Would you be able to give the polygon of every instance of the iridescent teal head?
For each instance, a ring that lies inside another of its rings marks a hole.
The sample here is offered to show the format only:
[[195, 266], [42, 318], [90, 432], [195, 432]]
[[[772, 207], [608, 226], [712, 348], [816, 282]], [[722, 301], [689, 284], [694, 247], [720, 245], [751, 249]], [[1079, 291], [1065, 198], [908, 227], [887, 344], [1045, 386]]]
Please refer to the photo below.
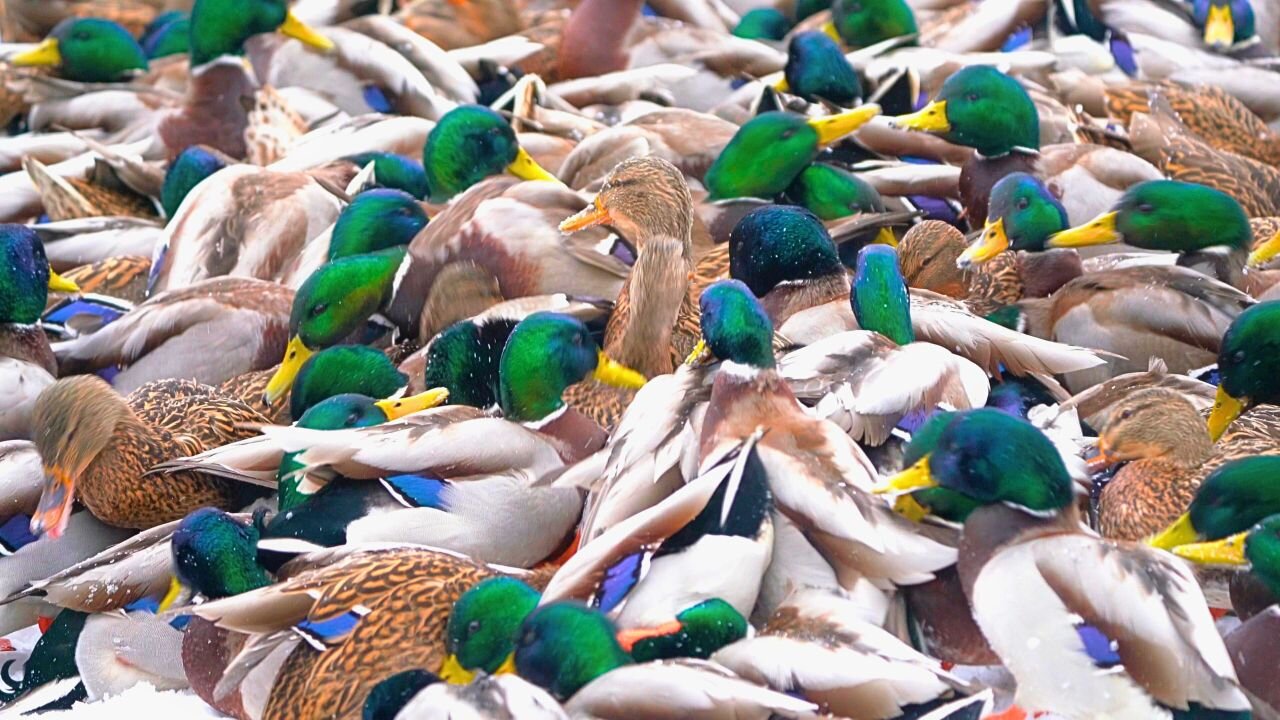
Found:
[[[385, 354], [371, 347], [356, 345], [340, 345], [322, 350], [310, 356], [301, 367], [293, 383], [290, 401], [291, 417], [298, 422], [322, 401], [340, 395], [352, 393], [373, 398], [386, 398], [396, 393], [408, 384], [408, 376], [400, 372]], [[385, 414], [379, 422], [386, 422]]]
[[185, 198], [196, 185], [219, 170], [226, 166], [226, 158], [204, 146], [192, 145], [183, 150], [170, 164], [165, 175], [160, 198], [166, 217], [172, 218]]
[[499, 404], [499, 362], [507, 340], [516, 323], [510, 321], [496, 320], [479, 324], [470, 320], [464, 320], [456, 323], [437, 334], [432, 340], [427, 352], [427, 365], [423, 375], [427, 387], [442, 387], [449, 390], [451, 403], [481, 408], [489, 408]]
[[162, 13], [147, 27], [140, 41], [141, 45], [149, 60], [189, 52], [190, 18], [185, 12], [175, 10]]
[[419, 200], [425, 199], [429, 191], [426, 175], [422, 165], [414, 158], [387, 152], [367, 152], [344, 158], [363, 168], [370, 162], [374, 163], [374, 177], [378, 187], [398, 189], [408, 193]]
[[918, 112], [894, 119], [900, 127], [935, 134], [953, 143], [974, 148], [982, 155], [990, 157], [1007, 154], [1017, 148], [1037, 149], [1041, 146], [1038, 113], [1033, 101], [1017, 80], [992, 67], [975, 65], [962, 68], [951, 75], [944, 83], [935, 99]]
[[270, 585], [273, 580], [257, 561], [258, 528], [251, 522], [243, 522], [220, 510], [213, 508], [202, 508], [194, 511], [181, 520], [171, 539], [172, 557], [177, 578], [184, 584], [210, 599], [232, 596]]
[[910, 302], [906, 284], [900, 272], [896, 252], [893, 248], [882, 245], [870, 245], [860, 250], [850, 296], [853, 311], [861, 329], [878, 332], [901, 346], [914, 341], [914, 334], [911, 323]]
[[407, 246], [428, 222], [426, 212], [411, 194], [395, 189], [373, 189], [357, 194], [340, 214], [334, 225], [329, 246], [329, 260], [372, 252], [398, 246]]
[[739, 221], [730, 233], [730, 276], [743, 282], [757, 297], [762, 297], [780, 283], [844, 274], [835, 245], [826, 229], [818, 218], [804, 208], [771, 205], [754, 210]]
[[310, 406], [296, 422], [298, 427], [321, 430], [335, 430], [376, 426], [388, 422], [388, 417], [384, 409], [371, 397], [355, 393], [345, 393], [326, 398]]
[[643, 376], [610, 360], [599, 347], [584, 324], [578, 319], [558, 313], [540, 312], [526, 317], [512, 331], [500, 358], [499, 371], [500, 402], [506, 418], [519, 422], [535, 422], [544, 419], [564, 406], [562, 395], [564, 390], [588, 377], [610, 384], [635, 389], [645, 384]]
[[122, 26], [109, 20], [94, 18], [67, 18], [54, 27], [46, 39], [34, 49], [12, 57], [11, 62], [18, 66], [51, 66], [56, 68], [59, 75], [67, 79], [82, 82], [110, 82], [121, 81], [146, 70], [148, 66], [146, 56], [141, 46]]
[[837, 43], [823, 32], [808, 31], [793, 35], [788, 48], [788, 58], [784, 71], [786, 90], [811, 102], [822, 100], [844, 107], [849, 107], [857, 103], [862, 97], [862, 86], [857, 74]]
[[587, 684], [601, 675], [633, 662], [617, 642], [613, 625], [603, 614], [576, 603], [557, 602], [538, 607], [524, 622], [517, 636], [514, 666], [521, 677], [545, 689], [560, 701], [565, 701]]
[[905, 0], [835, 0], [832, 4], [832, 23], [841, 40], [851, 48], [863, 48], [888, 39], [914, 34], [918, 31], [914, 13]]
[[991, 190], [986, 221], [982, 235], [959, 258], [960, 264], [983, 263], [1009, 249], [1035, 252], [1044, 250], [1050, 237], [1068, 227], [1068, 218], [1065, 208], [1039, 179], [1027, 173], [1018, 172], [1009, 174], [997, 182]]
[[394, 720], [407, 703], [423, 689], [431, 684], [441, 681], [439, 677], [429, 671], [421, 669], [413, 669], [397, 673], [381, 681], [370, 690], [362, 709], [361, 720]]
[[489, 674], [510, 670], [517, 636], [523, 622], [537, 606], [540, 599], [539, 593], [522, 581], [511, 577], [500, 576], [485, 580], [461, 595], [454, 605], [446, 628], [446, 650], [449, 654], [442, 669], [442, 677], [451, 682], [466, 682], [479, 670]]
[[881, 195], [871, 184], [854, 174], [834, 166], [816, 161], [805, 168], [786, 191], [786, 198], [790, 201], [803, 206], [825, 221], [833, 220], [860, 213], [883, 212], [885, 208]]
[[1250, 0], [1193, 0], [1192, 7], [1193, 22], [1202, 29], [1204, 43], [1213, 49], [1221, 51], [1228, 49], [1233, 45], [1254, 38], [1257, 34], [1255, 24], [1255, 16]]
[[508, 171], [524, 180], [555, 180], [554, 176], [543, 169], [521, 148], [514, 132], [506, 120], [494, 110], [478, 105], [463, 105], [443, 115], [429, 134], [423, 152], [423, 164], [431, 202], [444, 202], [488, 177]]
[[1006, 504], [1039, 513], [1057, 511], [1067, 507], [1073, 500], [1073, 482], [1055, 446], [1042, 432], [1027, 422], [996, 409], [984, 408], [961, 412], [943, 428], [932, 452], [879, 487], [876, 492], [911, 492], [925, 488], [940, 487], [957, 492], [983, 505]]
[[758, 368], [774, 368], [775, 362], [772, 345], [773, 331], [772, 323], [760, 303], [745, 284], [736, 280], [720, 280], [705, 289], [700, 298], [700, 319], [702, 336], [707, 347], [716, 358]]
[[680, 658], [706, 659], [721, 648], [745, 637], [748, 629], [747, 620], [731, 605], [718, 597], [703, 601], [678, 613], [674, 623], [665, 623], [654, 628], [623, 631], [618, 636], [621, 646], [638, 662]]
[[748, 39], [767, 40], [777, 41], [782, 40], [791, 28], [791, 23], [781, 12], [774, 8], [753, 8], [744, 14], [731, 33], [735, 36]]
[[[980, 506], [979, 502], [952, 490], [940, 486], [915, 491], [908, 497], [927, 514], [953, 522], [963, 523], [970, 513]], [[936, 449], [942, 433], [950, 423], [958, 417], [957, 412], [936, 412], [911, 435], [910, 442], [904, 447], [902, 467], [909, 468], [915, 465]], [[913, 505], [900, 499], [894, 509], [917, 520], [912, 514], [915, 510]]]
[[254, 35], [278, 31], [318, 50], [327, 51], [332, 49], [333, 43], [297, 19], [289, 10], [287, 0], [195, 0], [191, 13], [189, 28], [189, 41], [192, 67], [202, 65], [225, 55], [235, 55], [242, 52], [244, 42]]
[[826, 117], [809, 118], [791, 113], [778, 111], [759, 114], [743, 125], [721, 152], [703, 178], [712, 200], [748, 197], [771, 199], [784, 191], [817, 156], [821, 148], [839, 141], [879, 113], [879, 105], [866, 104], [857, 108]]
[[45, 308], [48, 289], [61, 289], [66, 281], [52, 273], [41, 241], [34, 231], [24, 225], [0, 224], [0, 323], [34, 324], [38, 321]]

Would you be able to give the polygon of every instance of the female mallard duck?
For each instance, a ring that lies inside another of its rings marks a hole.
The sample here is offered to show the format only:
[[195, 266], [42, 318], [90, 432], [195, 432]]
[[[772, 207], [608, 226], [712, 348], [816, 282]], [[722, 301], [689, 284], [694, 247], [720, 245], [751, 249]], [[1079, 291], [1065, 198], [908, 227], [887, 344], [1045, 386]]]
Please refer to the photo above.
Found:
[[[1195, 578], [1185, 566], [1145, 546], [1098, 539], [1083, 530], [1075, 510], [1073, 483], [1054, 445], [1030, 424], [993, 409], [963, 412], [943, 429], [933, 452], [880, 487], [878, 491], [906, 493], [936, 486], [955, 491], [979, 504], [965, 522], [958, 570], [977, 622], [993, 648], [1017, 680], [1017, 703], [1028, 710], [1044, 709], [1070, 717], [1169, 717], [1174, 711], [1203, 710], [1247, 713], [1249, 707]], [[1106, 587], [1106, 593], [1080, 593], [1079, 589]], [[1148, 650], [1155, 641], [1166, 651], [1155, 655]]]
[[[463, 592], [496, 572], [459, 555], [415, 546], [343, 547], [302, 557], [297, 568], [285, 568], [283, 581], [192, 607], [191, 612], [221, 628], [249, 635], [243, 650], [213, 689], [214, 697], [228, 697], [238, 686], [246, 705], [250, 715], [264, 719], [319, 716], [350, 717], [358, 713], [370, 689], [388, 676], [414, 668], [439, 668], [446, 658], [445, 641], [448, 613]], [[297, 641], [293, 626], [304, 634], [306, 642]], [[269, 685], [263, 700], [262, 683]]]
[[974, 148], [975, 154], [961, 169], [959, 192], [970, 223], [975, 229], [984, 225], [992, 185], [1010, 172], [1023, 171], [1038, 176], [1060, 198], [1073, 222], [1095, 216], [1113, 203], [1133, 183], [1160, 178], [1160, 171], [1132, 154], [1104, 146], [1084, 144], [1065, 144], [1040, 147], [1039, 119], [1035, 104], [1016, 80], [989, 66], [974, 65], [961, 69], [948, 78], [934, 100], [919, 112], [897, 118], [895, 122], [905, 128], [936, 134], [950, 142]]
[[1099, 532], [1105, 537], [1127, 540], [1142, 540], [1158, 532], [1183, 514], [1203, 480], [1216, 469], [1237, 458], [1258, 455], [1280, 453], [1280, 431], [1272, 443], [1255, 436], [1226, 434], [1217, 444], [1211, 442], [1202, 418], [1192, 405], [1176, 392], [1159, 388], [1150, 388], [1133, 393], [1112, 408], [1109, 421], [1101, 428], [1098, 442], [1099, 456], [1090, 466], [1097, 467], [1126, 462], [1102, 490], [1098, 505]]
[[0, 301], [0, 374], [7, 389], [6, 398], [0, 412], [0, 438], [30, 437], [30, 416], [35, 399], [43, 389], [53, 383], [57, 368], [48, 340], [37, 324], [44, 309], [49, 290], [60, 292], [80, 292], [75, 284], [62, 278], [50, 268], [41, 242], [35, 233], [26, 227], [17, 225], [0, 225]]
[[249, 371], [270, 368], [284, 351], [292, 290], [275, 283], [247, 278], [224, 277], [205, 280], [190, 286], [159, 293], [95, 333], [59, 343], [54, 348], [62, 373], [89, 372], [115, 367], [123, 368], [113, 377], [113, 386], [128, 393], [148, 382], [173, 377], [188, 377], [207, 384], [219, 384]]
[[1280, 384], [1275, 373], [1280, 371], [1274, 349], [1276, 334], [1280, 329], [1280, 302], [1265, 302], [1246, 309], [1233, 320], [1222, 337], [1217, 359], [1220, 380], [1214, 406], [1208, 422], [1211, 438], [1216, 441], [1240, 415], [1257, 403], [1280, 404]]
[[180, 455], [188, 455], [251, 435], [238, 424], [265, 421], [260, 414], [239, 402], [221, 396], [211, 388], [187, 380], [165, 380], [142, 385], [125, 399], [103, 380], [93, 376], [78, 376], [57, 381], [42, 393], [33, 412], [34, 437], [45, 468], [45, 486], [31, 524], [33, 534], [58, 537], [66, 527], [73, 502], [78, 500], [101, 521], [120, 527], [147, 528], [182, 516], [203, 504], [233, 509], [246, 503], [250, 495], [231, 484], [196, 473], [178, 473], [161, 480], [139, 481], [153, 465]]
[[737, 718], [801, 717], [813, 712], [817, 705], [748, 682], [712, 663], [695, 661], [642, 663], [636, 664], [618, 642], [613, 626], [602, 614], [573, 603], [557, 602], [541, 606], [525, 619], [517, 635], [514, 663], [518, 675], [546, 689], [552, 696], [564, 703], [566, 712], [601, 718], [630, 718], [659, 712], [687, 718], [715, 718], [728, 710]]
[[[1280, 713], [1280, 688], [1270, 670], [1280, 661], [1274, 641], [1280, 631], [1280, 608], [1273, 603], [1266, 610], [1255, 615], [1226, 636], [1225, 643], [1240, 680], [1241, 687], [1253, 703], [1256, 717], [1273, 717]], [[1267, 588], [1273, 598], [1280, 598], [1280, 515], [1271, 515], [1243, 534], [1209, 543], [1184, 545], [1173, 550], [1176, 554], [1193, 562], [1220, 565], [1249, 565], [1251, 574]]]
[[147, 58], [141, 46], [127, 30], [111, 20], [95, 18], [68, 18], [58, 24], [36, 48], [12, 57], [12, 64], [21, 67], [52, 66], [60, 77], [78, 82], [101, 83], [121, 81], [146, 71], [148, 67]]

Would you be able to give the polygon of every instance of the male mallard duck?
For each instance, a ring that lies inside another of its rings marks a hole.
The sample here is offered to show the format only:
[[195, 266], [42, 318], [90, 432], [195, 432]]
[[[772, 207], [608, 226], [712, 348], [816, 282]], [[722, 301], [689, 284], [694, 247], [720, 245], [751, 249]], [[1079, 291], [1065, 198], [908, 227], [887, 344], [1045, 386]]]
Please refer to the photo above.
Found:
[[31, 524], [33, 534], [58, 537], [66, 527], [73, 502], [79, 500], [100, 520], [119, 527], [145, 528], [175, 519], [204, 504], [232, 508], [245, 504], [248, 498], [232, 484], [195, 473], [179, 473], [160, 480], [140, 480], [153, 465], [178, 455], [188, 455], [250, 435], [237, 424], [266, 420], [259, 413], [238, 402], [219, 395], [212, 388], [185, 380], [163, 380], [142, 385], [126, 399], [96, 376], [78, 376], [57, 381], [42, 393], [33, 411], [33, 432], [45, 469], [45, 486]]
[[827, 34], [817, 31], [799, 32], [792, 36], [788, 46], [788, 58], [784, 73], [784, 80], [778, 84], [778, 89], [798, 96], [811, 103], [824, 100], [840, 107], [852, 107], [862, 99], [862, 86], [857, 74], [836, 42]]
[[79, 288], [51, 270], [39, 237], [27, 227], [16, 225], [0, 225], [0, 253], [3, 257], [0, 268], [0, 373], [7, 391], [3, 407], [0, 411], [0, 438], [30, 437], [30, 412], [36, 398], [43, 389], [52, 383], [57, 367], [46, 336], [37, 324], [44, 309], [49, 290], [60, 292], [79, 292]]
[[565, 703], [566, 712], [605, 719], [638, 717], [659, 712], [690, 718], [715, 718], [729, 710], [737, 718], [801, 717], [810, 714], [816, 705], [745, 681], [716, 664], [698, 661], [635, 663], [617, 641], [613, 627], [602, 614], [573, 603], [557, 602], [543, 605], [528, 616], [518, 631], [514, 662], [520, 676], [546, 689], [553, 697]]
[[1280, 511], [1280, 496], [1271, 480], [1272, 475], [1280, 466], [1280, 459], [1268, 456], [1238, 459], [1223, 465], [1205, 478], [1185, 512], [1149, 542], [1154, 547], [1171, 551], [1180, 546], [1220, 540], [1246, 532], [1253, 525], [1265, 518]]
[[251, 370], [266, 369], [276, 362], [284, 349], [291, 290], [275, 283], [247, 278], [218, 277], [156, 295], [93, 334], [58, 343], [54, 348], [62, 373], [89, 372], [114, 367], [123, 368], [113, 377], [113, 385], [128, 393], [150, 381], [173, 377], [189, 377], [208, 384], [219, 384]]
[[506, 171], [523, 180], [546, 180], [558, 182], [556, 178], [537, 164], [525, 149], [521, 147], [509, 123], [493, 110], [477, 105], [457, 107], [441, 118], [428, 136], [423, 151], [423, 167], [425, 171], [429, 199], [435, 203], [444, 203], [485, 179]]
[[[264, 719], [326, 715], [348, 717], [358, 713], [370, 688], [390, 675], [414, 668], [439, 668], [444, 661], [447, 614], [462, 592], [497, 573], [462, 556], [414, 546], [370, 548], [348, 546], [310, 555], [281, 582], [192, 607], [191, 613], [226, 629], [250, 635], [243, 650], [213, 693], [223, 697], [240, 685], [243, 696], [256, 683], [254, 671], [270, 673], [278, 667], [259, 716]], [[259, 664], [278, 648], [288, 659]], [[297, 626], [309, 641], [299, 643], [290, 628]]]
[[1218, 52], [1227, 52], [1250, 42], [1256, 43], [1260, 42], [1255, 27], [1254, 12], [1250, 0], [1195, 0], [1192, 4], [1192, 18], [1195, 25], [1203, 30], [1203, 43]]
[[823, 28], [827, 32], [833, 31], [844, 44], [854, 49], [863, 48], [888, 40], [917, 34], [918, 30], [913, 10], [905, 0], [872, 0], [860, 2], [856, 0], [835, 0], [831, 5], [831, 16], [830, 25]]
[[1224, 464], [1241, 457], [1280, 453], [1280, 431], [1273, 443], [1253, 436], [1228, 434], [1215, 444], [1211, 442], [1202, 418], [1195, 408], [1175, 391], [1159, 388], [1136, 391], [1111, 408], [1109, 421], [1101, 428], [1098, 442], [1099, 458], [1090, 462], [1093, 467], [1125, 462], [1101, 493], [1098, 505], [1099, 530], [1104, 537], [1128, 540], [1141, 540], [1151, 536], [1183, 514], [1205, 477]]
[[[970, 410], [945, 426], [931, 454], [879, 488], [879, 492], [910, 492], [934, 486], [952, 490], [980, 504], [965, 521], [958, 569], [976, 621], [1017, 682], [1017, 703], [1028, 710], [1043, 709], [1071, 717], [1164, 717], [1179, 709], [1246, 713], [1249, 708], [1197, 582], [1186, 567], [1163, 554], [1143, 546], [1100, 539], [1087, 533], [1079, 523], [1070, 477], [1055, 447], [1042, 433], [1024, 421], [993, 409]], [[1107, 587], [1106, 593], [1079, 592], [1081, 588]], [[1148, 651], [1153, 641], [1166, 650], [1158, 655]]]
[[1100, 145], [1064, 144], [1040, 147], [1039, 119], [1036, 107], [1018, 81], [989, 66], [974, 65], [960, 69], [948, 78], [933, 101], [916, 113], [894, 119], [902, 127], [939, 135], [947, 141], [974, 148], [975, 154], [962, 168], [959, 191], [970, 225], [976, 229], [985, 223], [990, 191], [995, 182], [1011, 172], [1024, 171], [1040, 177], [1062, 201], [1072, 221], [1095, 216], [1111, 205], [1126, 188], [1137, 182], [1160, 178], [1160, 172], [1132, 154]]
[[1280, 327], [1280, 302], [1265, 302], [1246, 309], [1233, 320], [1222, 337], [1217, 359], [1220, 380], [1214, 406], [1208, 422], [1211, 438], [1216, 441], [1239, 416], [1257, 403], [1280, 404], [1280, 386], [1273, 371], [1280, 372], [1273, 349], [1277, 332]]
[[712, 200], [747, 197], [770, 198], [784, 192], [807, 166], [816, 159], [821, 148], [834, 143], [848, 135], [879, 113], [879, 105], [869, 104], [832, 115], [811, 118], [784, 111], [767, 112], [756, 116], [741, 127], [708, 170], [704, 180]]
[[[1277, 655], [1275, 639], [1280, 631], [1280, 608], [1273, 604], [1264, 611], [1254, 616], [1226, 636], [1225, 643], [1240, 679], [1240, 684], [1253, 703], [1255, 716], [1264, 717], [1280, 714], [1280, 688], [1270, 670], [1280, 659]], [[1198, 563], [1237, 565], [1249, 564], [1251, 574], [1269, 590], [1273, 598], [1280, 598], [1280, 548], [1276, 540], [1280, 537], [1280, 515], [1273, 515], [1261, 521], [1243, 535], [1208, 543], [1180, 546], [1173, 551], [1179, 556]]]
[[54, 27], [47, 38], [34, 49], [14, 56], [10, 62], [19, 67], [50, 66], [63, 78], [80, 82], [103, 83], [123, 80], [146, 71], [148, 67], [147, 58], [141, 46], [125, 28], [109, 20], [94, 18], [68, 18]]

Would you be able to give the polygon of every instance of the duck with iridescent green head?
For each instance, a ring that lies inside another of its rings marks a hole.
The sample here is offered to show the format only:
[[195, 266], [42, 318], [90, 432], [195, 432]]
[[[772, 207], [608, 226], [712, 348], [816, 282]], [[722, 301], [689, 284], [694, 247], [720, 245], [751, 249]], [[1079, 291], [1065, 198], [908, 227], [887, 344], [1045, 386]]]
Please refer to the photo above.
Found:
[[862, 99], [862, 85], [857, 73], [834, 40], [823, 32], [808, 31], [795, 34], [790, 40], [783, 80], [776, 85], [776, 89], [796, 95], [811, 103], [826, 101], [840, 107], [852, 107]]
[[32, 50], [14, 56], [11, 62], [18, 67], [53, 67], [59, 76], [72, 81], [95, 83], [117, 82], [145, 72], [148, 68], [147, 57], [142, 48], [123, 26], [109, 20], [94, 18], [67, 18], [54, 27], [45, 40]]
[[454, 109], [444, 115], [429, 134], [422, 153], [429, 199], [435, 203], [444, 203], [486, 178], [508, 172], [520, 179], [559, 182], [556, 177], [539, 166], [520, 145], [509, 123], [495, 111], [478, 105], [466, 105]]
[[1250, 42], [1258, 42], [1254, 10], [1250, 0], [1192, 0], [1192, 19], [1195, 25], [1203, 30], [1203, 42], [1216, 52], [1232, 52]]
[[[877, 488], [876, 492], [899, 494], [939, 487], [959, 493], [981, 505], [966, 515], [958, 564], [959, 576], [979, 627], [1018, 683], [1018, 704], [1028, 711], [1047, 710], [1072, 716], [1159, 717], [1172, 709], [1201, 708], [1232, 717], [1246, 717], [1250, 702], [1240, 690], [1198, 583], [1189, 569], [1169, 556], [1139, 544], [1103, 540], [1088, 532], [1080, 522], [1073, 482], [1055, 445], [1030, 423], [992, 408], [962, 412], [944, 427], [931, 453]], [[1177, 683], [1162, 683], [1158, 660], [1142, 648], [1154, 641], [1180, 659]], [[1150, 630], [1153, 618], [1159, 618], [1161, 630]]]
[[234, 0], [196, 0], [192, 6], [189, 23], [191, 64], [193, 68], [204, 65], [224, 55], [237, 55], [242, 52], [244, 42], [251, 36], [262, 33], [279, 32], [319, 51], [330, 51], [333, 47], [333, 42], [301, 21], [289, 10], [287, 0], [251, 0], [245, 3]]
[[886, 40], [917, 34], [918, 30], [914, 12], [906, 0], [835, 0], [831, 5], [832, 21], [823, 29], [839, 38], [844, 44], [853, 49], [864, 48]]
[[1222, 337], [1217, 359], [1220, 380], [1214, 406], [1208, 421], [1210, 435], [1215, 442], [1238, 417], [1257, 404], [1280, 405], [1280, 302], [1272, 301], [1258, 304], [1243, 311], [1233, 320]]
[[973, 148], [976, 154], [962, 166], [958, 190], [971, 226], [976, 230], [984, 225], [992, 186], [1004, 176], [1018, 171], [1034, 174], [1060, 198], [1073, 222], [1096, 216], [1113, 204], [1123, 191], [1136, 182], [1162, 178], [1158, 170], [1134, 154], [1099, 145], [1063, 144], [1041, 147], [1039, 112], [1020, 82], [992, 67], [975, 65], [958, 70], [944, 82], [936, 97], [920, 111], [893, 119], [902, 128], [933, 134], [955, 144]]
[[1265, 590], [1271, 602], [1226, 636], [1225, 643], [1243, 688], [1254, 703], [1254, 717], [1273, 716], [1280, 712], [1280, 684], [1276, 683], [1273, 670], [1280, 661], [1280, 652], [1275, 640], [1280, 634], [1280, 577], [1280, 514], [1274, 514], [1263, 519], [1246, 531], [1222, 540], [1181, 546], [1174, 550], [1175, 554], [1197, 564], [1238, 567], [1247, 566], [1252, 582]]

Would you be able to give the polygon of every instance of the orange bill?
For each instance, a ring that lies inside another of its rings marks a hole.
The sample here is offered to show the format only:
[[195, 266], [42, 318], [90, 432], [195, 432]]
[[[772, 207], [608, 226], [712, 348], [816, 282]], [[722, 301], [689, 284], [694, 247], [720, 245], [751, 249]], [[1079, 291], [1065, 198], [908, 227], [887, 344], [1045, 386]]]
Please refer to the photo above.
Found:
[[71, 474], [65, 468], [56, 465], [44, 467], [45, 482], [37, 508], [33, 514], [30, 526], [31, 533], [36, 536], [47, 535], [55, 540], [63, 533], [69, 520], [74, 499], [75, 484]]

